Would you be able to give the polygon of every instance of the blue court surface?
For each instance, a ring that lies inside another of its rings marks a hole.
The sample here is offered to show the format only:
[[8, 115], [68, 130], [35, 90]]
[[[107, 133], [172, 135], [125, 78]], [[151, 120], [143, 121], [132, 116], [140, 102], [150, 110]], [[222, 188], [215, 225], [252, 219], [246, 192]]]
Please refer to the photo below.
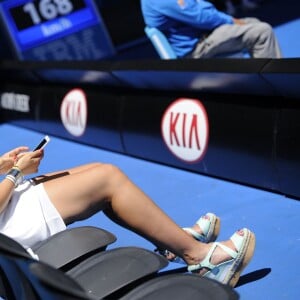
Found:
[[295, 37], [299, 36], [300, 32], [300, 19], [295, 19], [275, 27], [274, 26], [274, 30], [275, 34], [279, 41], [283, 57], [284, 58], [295, 58], [300, 56], [300, 40], [296, 38]]
[[[219, 240], [227, 239], [236, 229], [247, 227], [255, 231], [257, 242], [256, 251], [252, 261], [244, 271], [236, 288], [241, 300], [265, 299], [299, 299], [300, 263], [299, 259], [300, 247], [300, 234], [299, 230], [300, 218], [300, 201], [277, 194], [216, 179], [126, 156], [53, 137], [45, 152], [45, 157], [40, 167], [40, 174], [94, 161], [108, 162], [116, 165], [120, 168], [181, 226], [189, 226], [203, 213], [211, 211], [221, 216], [221, 232]], [[98, 226], [113, 232], [119, 239], [110, 248], [121, 246], [140, 246], [152, 250], [154, 246], [142, 238], [114, 224], [100, 213], [85, 221], [77, 223], [72, 226], [89, 225]], [[43, 134], [7, 124], [0, 125], [1, 144], [0, 149], [2, 153], [20, 145], [26, 145], [33, 148], [43, 136]], [[182, 269], [182, 265], [171, 263], [166, 270]]]

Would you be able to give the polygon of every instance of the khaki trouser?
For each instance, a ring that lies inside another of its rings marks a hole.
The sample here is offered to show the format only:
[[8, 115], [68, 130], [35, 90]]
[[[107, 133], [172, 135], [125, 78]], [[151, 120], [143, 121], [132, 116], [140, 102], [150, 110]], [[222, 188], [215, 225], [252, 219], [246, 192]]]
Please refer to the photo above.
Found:
[[220, 26], [213, 31], [205, 38], [201, 40], [190, 54], [185, 57], [190, 58], [210, 58], [225, 55], [228, 53], [236, 52], [244, 50], [248, 51], [250, 56], [254, 58], [281, 58], [282, 56], [279, 45], [272, 28], [268, 23], [262, 22], [255, 18], [243, 18], [246, 24], [242, 25], [234, 24], [228, 24]]

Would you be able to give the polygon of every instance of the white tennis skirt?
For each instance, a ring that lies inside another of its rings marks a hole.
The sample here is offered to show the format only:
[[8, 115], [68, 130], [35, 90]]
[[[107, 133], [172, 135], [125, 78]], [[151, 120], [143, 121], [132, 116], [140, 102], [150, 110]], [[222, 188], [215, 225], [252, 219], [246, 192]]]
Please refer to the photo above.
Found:
[[33, 185], [30, 181], [26, 181], [19, 185], [15, 190], [10, 201], [5, 209], [0, 215], [0, 232], [10, 237], [20, 243], [26, 248], [30, 248], [32, 247], [56, 233], [66, 229], [66, 226], [63, 220], [49, 198], [44, 188], [43, 184]]

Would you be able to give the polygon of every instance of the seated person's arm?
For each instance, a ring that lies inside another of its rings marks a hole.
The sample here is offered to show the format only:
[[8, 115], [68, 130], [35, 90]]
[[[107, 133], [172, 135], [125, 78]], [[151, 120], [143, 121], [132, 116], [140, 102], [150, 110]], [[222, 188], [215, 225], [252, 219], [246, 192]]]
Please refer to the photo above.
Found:
[[7, 174], [0, 184], [0, 213], [5, 209], [11, 197], [15, 187], [17, 183], [17, 179], [22, 175], [29, 174], [37, 172], [40, 162], [43, 156], [43, 150], [39, 150], [32, 152], [23, 152], [29, 149], [26, 147], [18, 147], [6, 153], [0, 157], [0, 175]]
[[164, 2], [162, 1], [157, 9], [160, 13], [173, 19], [177, 20], [181, 22], [200, 29], [205, 29], [210, 30], [221, 25], [226, 24], [233, 24], [234, 22], [233, 17], [216, 9], [216, 7], [211, 3], [207, 1], [191, 1], [187, 0], [183, 2], [182, 7], [180, 4], [180, 0], [178, 4], [174, 1], [175, 4], [170, 5], [170, 2]]

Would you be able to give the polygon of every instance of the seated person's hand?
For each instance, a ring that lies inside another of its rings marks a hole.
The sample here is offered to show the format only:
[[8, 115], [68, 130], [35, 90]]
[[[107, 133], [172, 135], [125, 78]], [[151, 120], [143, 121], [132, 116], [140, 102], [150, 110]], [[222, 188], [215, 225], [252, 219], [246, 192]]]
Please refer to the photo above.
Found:
[[233, 19], [234, 24], [241, 25], [242, 25], [246, 24], [244, 20], [240, 19], [234, 18]]
[[28, 151], [28, 147], [24, 146], [20, 146], [22, 147], [18, 147], [10, 151], [3, 154], [0, 158], [0, 174], [4, 174], [8, 172], [15, 164], [19, 155], [23, 152], [26, 151]]
[[44, 155], [44, 154], [43, 150], [37, 150], [33, 152], [20, 153], [17, 158], [17, 162], [15, 164], [22, 172], [24, 175], [28, 174], [37, 173], [41, 161]]

